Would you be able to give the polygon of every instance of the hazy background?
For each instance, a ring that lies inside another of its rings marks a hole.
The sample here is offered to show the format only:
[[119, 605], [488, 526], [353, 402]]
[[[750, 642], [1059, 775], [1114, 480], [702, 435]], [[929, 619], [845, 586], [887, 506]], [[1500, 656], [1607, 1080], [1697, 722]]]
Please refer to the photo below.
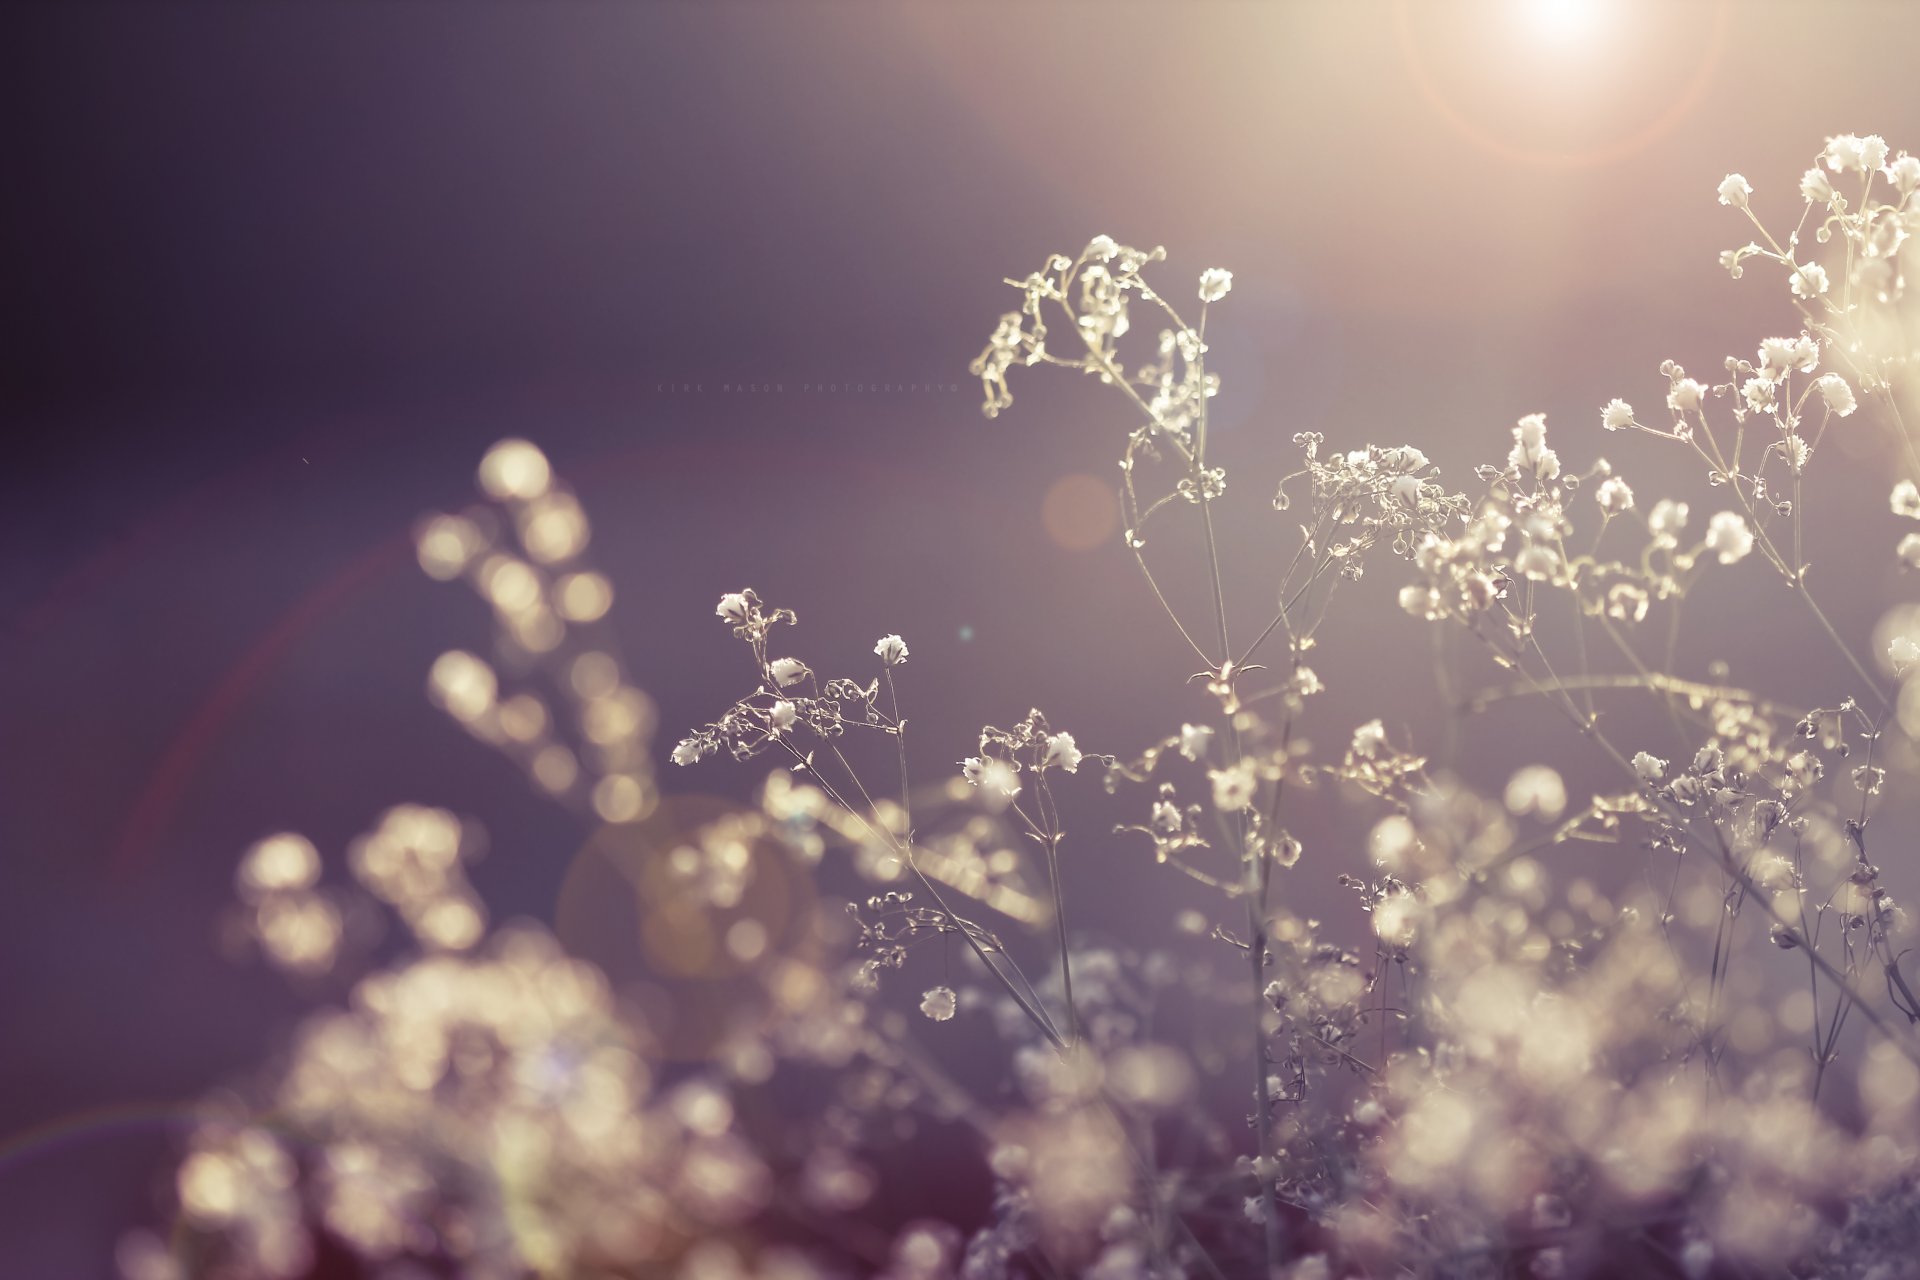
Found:
[[[302, 829], [331, 855], [395, 801], [443, 803], [486, 824], [495, 849], [477, 877], [499, 913], [543, 916], [586, 830], [426, 705], [422, 680], [434, 654], [486, 641], [482, 606], [419, 575], [404, 537], [419, 512], [464, 502], [483, 447], [507, 433], [539, 441], [588, 505], [627, 654], [673, 735], [749, 689], [752, 678], [711, 614], [717, 596], [747, 584], [801, 614], [796, 650], [829, 671], [865, 672], [874, 636], [899, 630], [914, 650], [902, 684], [926, 772], [966, 755], [981, 720], [1006, 724], [1037, 703], [1090, 750], [1131, 752], [1207, 708], [1116, 539], [1072, 550], [1100, 508], [1048, 528], [1044, 495], [1066, 476], [1109, 478], [1128, 419], [1117, 396], [1057, 372], [1016, 379], [1014, 409], [986, 423], [964, 366], [1017, 295], [999, 283], [1098, 233], [1170, 250], [1164, 287], [1221, 264], [1236, 284], [1212, 319], [1227, 557], [1242, 630], [1265, 619], [1289, 524], [1266, 506], [1299, 429], [1325, 431], [1331, 446], [1413, 442], [1464, 486], [1522, 412], [1545, 410], [1570, 466], [1605, 451], [1643, 497], [1706, 495], [1676, 454], [1599, 433], [1597, 407], [1614, 394], [1657, 407], [1668, 355], [1704, 375], [1789, 322], [1776, 279], [1729, 281], [1714, 259], [1750, 232], [1712, 197], [1722, 173], [1744, 171], [1771, 226], [1798, 217], [1797, 177], [1830, 132], [1873, 132], [1920, 150], [1920, 7], [1909, 3], [1181, 3], [24, 4], [0, 16], [0, 415], [0, 1270], [9, 1277], [98, 1277], [120, 1229], [152, 1216], [177, 1106], [267, 1057], [303, 1007], [273, 976], [220, 958], [216, 929], [238, 852], [268, 830]], [[1330, 747], [1370, 716], [1425, 735], [1442, 723], [1423, 629], [1389, 608], [1401, 574], [1383, 557], [1315, 663], [1331, 690], [1307, 732]], [[1837, 427], [1812, 486], [1814, 584], [1844, 632], [1860, 638], [1892, 594], [1885, 468], [1857, 417]], [[1746, 683], [1832, 701], [1846, 684], [1755, 559], [1702, 587], [1718, 647], [1686, 649], [1687, 675], [1722, 655]], [[1157, 934], [1184, 898], [1106, 831], [1119, 817], [1087, 780], [1066, 875], [1098, 878], [1078, 921], [1096, 937]], [[1468, 724], [1449, 763], [1487, 784], [1534, 757], [1590, 779], [1592, 764], [1537, 707]], [[1364, 823], [1311, 842], [1292, 891], [1331, 912]], [[758, 771], [713, 763], [668, 785], [742, 796]]]

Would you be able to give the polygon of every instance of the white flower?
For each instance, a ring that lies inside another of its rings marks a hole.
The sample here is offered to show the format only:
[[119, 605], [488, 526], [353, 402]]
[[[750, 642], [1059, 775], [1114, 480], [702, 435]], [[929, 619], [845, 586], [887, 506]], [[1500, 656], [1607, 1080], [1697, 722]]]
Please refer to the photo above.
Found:
[[1795, 296], [1810, 299], [1827, 292], [1829, 285], [1828, 277], [1824, 268], [1818, 263], [1807, 263], [1798, 267], [1791, 279], [1791, 291]]
[[1683, 413], [1699, 409], [1704, 402], [1707, 389], [1704, 385], [1692, 378], [1677, 378], [1671, 385], [1667, 401], [1669, 408], [1676, 413]]
[[1738, 174], [1728, 174], [1718, 186], [1718, 202], [1723, 205], [1743, 209], [1748, 208], [1752, 188], [1745, 178]]
[[1894, 514], [1914, 519], [1920, 519], [1920, 488], [1913, 480], [1903, 479], [1895, 484], [1890, 494], [1890, 509]]
[[1199, 281], [1199, 296], [1202, 301], [1209, 303], [1219, 301], [1230, 291], [1232, 283], [1232, 272], [1218, 268], [1211, 268], [1202, 272]]
[[1830, 202], [1834, 195], [1834, 190], [1826, 173], [1816, 166], [1807, 170], [1803, 175], [1799, 188], [1803, 197], [1808, 203], [1821, 204]]
[[1324, 691], [1324, 684], [1311, 668], [1301, 665], [1295, 672], [1290, 682], [1291, 691], [1297, 696], [1302, 698], [1314, 695]]
[[1071, 733], [1062, 732], [1048, 736], [1042, 767], [1059, 767], [1069, 773], [1076, 772], [1083, 758], [1083, 754], [1078, 748]]
[[930, 1019], [939, 1022], [950, 1020], [955, 1016], [957, 1005], [957, 995], [950, 987], [937, 986], [924, 992], [920, 1007], [921, 1012]]
[[1155, 802], [1151, 812], [1150, 824], [1154, 830], [1167, 835], [1177, 834], [1183, 826], [1182, 815], [1178, 807], [1170, 801], [1163, 800]]
[[1648, 515], [1649, 528], [1656, 538], [1670, 542], [1683, 532], [1687, 524], [1689, 512], [1688, 504], [1667, 499], [1660, 499]]
[[1402, 474], [1393, 479], [1391, 487], [1392, 496], [1400, 505], [1408, 507], [1418, 507], [1421, 490], [1421, 482], [1415, 476]]
[[1560, 473], [1560, 464], [1556, 453], [1545, 444], [1546, 425], [1544, 414], [1532, 414], [1521, 418], [1513, 432], [1515, 443], [1508, 460], [1508, 467], [1515, 470], [1530, 470], [1537, 480], [1553, 480]]
[[1602, 408], [1602, 423], [1604, 430], [1617, 431], [1631, 426], [1634, 421], [1634, 410], [1629, 403], [1619, 398], [1615, 398]]
[[1899, 635], [1890, 642], [1888, 653], [1895, 676], [1903, 676], [1917, 664], [1920, 664], [1920, 642], [1908, 635]]
[[1610, 516], [1619, 514], [1632, 508], [1634, 504], [1632, 491], [1625, 481], [1615, 475], [1602, 482], [1596, 492], [1596, 499], [1603, 512]]
[[789, 729], [795, 723], [797, 711], [794, 703], [784, 699], [775, 702], [769, 711], [769, 726], [776, 733]]
[[1548, 581], [1554, 577], [1560, 565], [1560, 558], [1552, 547], [1542, 542], [1532, 542], [1518, 553], [1514, 560], [1514, 567], [1522, 576], [1534, 581]]
[[1716, 553], [1721, 564], [1731, 566], [1751, 552], [1754, 544], [1754, 537], [1742, 514], [1730, 511], [1717, 512], [1711, 519], [1704, 541], [1707, 549]]
[[874, 648], [875, 654], [888, 666], [900, 665], [908, 658], [909, 652], [905, 643], [899, 635], [891, 634], [879, 639]]
[[1847, 134], [1828, 138], [1823, 155], [1824, 163], [1832, 172], [1864, 172], [1867, 167], [1864, 158], [1864, 141], [1855, 135]]
[[1351, 743], [1351, 753], [1357, 757], [1368, 759], [1376, 758], [1386, 743], [1386, 735], [1382, 721], [1378, 719], [1374, 719], [1356, 728]]
[[1920, 188], [1920, 158], [1903, 152], [1885, 167], [1885, 174], [1894, 184], [1899, 193], [1904, 196], [1912, 193], [1916, 188]]
[[1020, 788], [1015, 769], [1005, 761], [994, 758], [969, 757], [962, 763], [964, 779], [992, 799], [1009, 800], [1018, 795]]
[[1908, 532], [1896, 546], [1896, 554], [1905, 568], [1912, 570], [1920, 570], [1920, 532]]
[[750, 606], [745, 593], [736, 592], [723, 595], [716, 609], [716, 615], [722, 620], [730, 625], [740, 625], [746, 622], [750, 614]]
[[1239, 764], [1225, 770], [1209, 770], [1209, 776], [1212, 783], [1215, 806], [1223, 812], [1234, 812], [1247, 808], [1254, 796], [1256, 784], [1252, 760], [1242, 760]]
[[1887, 159], [1888, 148], [1883, 138], [1877, 135], [1868, 135], [1860, 140], [1860, 158], [1863, 169], [1884, 169]]
[[1190, 761], [1197, 761], [1206, 753], [1214, 731], [1210, 726], [1183, 723], [1180, 733], [1178, 749], [1181, 755]]
[[1102, 234], [1094, 237], [1088, 244], [1085, 256], [1091, 259], [1109, 263], [1120, 251], [1120, 246], [1109, 236]]
[[1756, 413], [1772, 412], [1777, 407], [1776, 382], [1762, 375], [1746, 379], [1742, 389], [1749, 410]]
[[687, 766], [695, 763], [704, 755], [700, 744], [696, 739], [688, 738], [680, 741], [672, 750], [670, 758], [672, 763], [679, 766]]
[[1632, 764], [1636, 774], [1644, 783], [1657, 783], [1664, 774], [1668, 766], [1668, 762], [1645, 751], [1640, 751], [1633, 757]]
[[1844, 417], [1851, 415], [1857, 409], [1857, 402], [1852, 387], [1838, 373], [1829, 373], [1822, 376], [1815, 384], [1819, 390], [1826, 408], [1837, 416]]
[[775, 681], [782, 687], [791, 686], [807, 678], [811, 673], [809, 668], [799, 660], [789, 657], [774, 660], [770, 665], [770, 671]]

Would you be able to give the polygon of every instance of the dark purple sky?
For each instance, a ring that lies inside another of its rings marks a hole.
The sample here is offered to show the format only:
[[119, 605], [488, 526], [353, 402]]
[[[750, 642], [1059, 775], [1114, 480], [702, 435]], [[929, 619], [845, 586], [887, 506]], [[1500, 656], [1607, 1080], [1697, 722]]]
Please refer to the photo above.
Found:
[[[1428, 4], [427, 3], [19, 5], [0, 17], [0, 449], [0, 1254], [8, 1277], [93, 1277], [160, 1177], [165, 1107], [242, 1073], [281, 1039], [299, 1007], [276, 980], [219, 958], [214, 931], [238, 852], [267, 830], [300, 828], [334, 855], [386, 805], [413, 798], [469, 812], [494, 833], [481, 881], [501, 911], [543, 916], [583, 831], [425, 705], [421, 681], [435, 653], [485, 642], [481, 609], [418, 575], [402, 539], [420, 511], [463, 503], [481, 450], [507, 433], [541, 442], [590, 509], [628, 655], [674, 731], [746, 690], [710, 612], [718, 593], [748, 584], [801, 612], [805, 652], [860, 672], [874, 635], [899, 630], [914, 647], [905, 687], [930, 769], [968, 753], [971, 732], [1039, 704], [1091, 749], [1131, 751], [1201, 710], [1178, 639], [1157, 622], [1117, 544], [1075, 553], [1048, 541], [1040, 499], [1064, 475], [1109, 476], [1127, 418], [1093, 386], [1035, 374], [1008, 415], [986, 423], [963, 367], [1014, 294], [998, 283], [1099, 232], [1172, 250], [1167, 281], [1224, 264], [1237, 285], [1214, 317], [1229, 563], [1255, 622], [1284, 532], [1265, 501], [1302, 428], [1344, 447], [1407, 440], [1464, 480], [1520, 413], [1547, 410], [1569, 456], [1608, 450], [1639, 488], [1701, 489], [1662, 455], [1597, 439], [1596, 406], [1614, 394], [1657, 402], [1662, 357], [1709, 369], [1787, 322], [1777, 288], [1726, 279], [1714, 256], [1747, 234], [1711, 194], [1724, 171], [1745, 171], [1774, 220], [1798, 213], [1791, 188], [1827, 133], [1872, 132], [1920, 150], [1920, 8], [1906, 3], [1623, 3], [1568, 40], [1520, 3]], [[1382, 606], [1399, 580], [1385, 561], [1356, 597], [1368, 613], [1321, 662], [1338, 699], [1314, 734], [1332, 743], [1362, 718], [1435, 725], [1423, 633]], [[1748, 597], [1758, 569], [1709, 607], [1777, 627], [1781, 644], [1735, 655], [1747, 680], [1831, 695], [1800, 660], [1803, 625]], [[1082, 825], [1114, 888], [1087, 925], [1164, 924], [1157, 879], [1095, 835], [1114, 817], [1091, 806]], [[1587, 763], [1494, 717], [1469, 730], [1458, 766], [1496, 782], [1521, 757]], [[1833, 581], [1830, 611], [1861, 634], [1889, 585]], [[1816, 565], [1887, 531], [1863, 510], [1815, 540]], [[1322, 896], [1354, 854], [1333, 841], [1301, 891]], [[751, 775], [716, 766], [688, 787], [742, 794]], [[1841, 449], [1829, 501], [1876, 465]], [[8, 1140], [52, 1124], [62, 1139]]]

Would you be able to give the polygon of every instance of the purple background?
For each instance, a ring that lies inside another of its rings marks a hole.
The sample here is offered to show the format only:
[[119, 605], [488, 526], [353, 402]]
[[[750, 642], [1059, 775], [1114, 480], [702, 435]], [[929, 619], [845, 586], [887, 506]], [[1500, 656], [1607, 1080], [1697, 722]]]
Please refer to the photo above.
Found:
[[[744, 692], [744, 670], [710, 613], [719, 593], [746, 585], [801, 612], [800, 652], [832, 670], [865, 671], [873, 636], [899, 630], [914, 650], [902, 684], [927, 772], [967, 753], [981, 719], [1007, 724], [1036, 702], [1089, 749], [1129, 752], [1207, 708], [1182, 679], [1193, 666], [1115, 541], [1078, 553], [1048, 540], [1040, 499], [1065, 474], [1109, 476], [1128, 419], [1117, 397], [1060, 373], [1016, 379], [1014, 409], [987, 423], [964, 367], [1014, 293], [998, 283], [1100, 233], [1172, 250], [1163, 285], [1225, 264], [1237, 283], [1213, 317], [1227, 552], [1242, 634], [1262, 620], [1288, 525], [1265, 505], [1298, 429], [1324, 430], [1331, 446], [1413, 442], [1464, 485], [1520, 413], [1545, 409], [1570, 465], [1606, 451], [1643, 496], [1706, 496], [1702, 478], [1650, 444], [1600, 437], [1596, 407], [1614, 394], [1657, 406], [1664, 356], [1705, 374], [1790, 321], [1777, 279], [1728, 280], [1714, 257], [1749, 234], [1712, 196], [1722, 172], [1745, 171], [1772, 226], [1798, 215], [1794, 184], [1828, 132], [1873, 132], [1920, 149], [1920, 10], [1909, 4], [1622, 3], [1574, 42], [1539, 29], [1525, 4], [866, 4], [27, 4], [0, 16], [0, 413], [0, 1145], [0, 1270], [10, 1277], [101, 1276], [117, 1233], [153, 1216], [174, 1105], [245, 1073], [282, 1041], [303, 1003], [267, 972], [221, 959], [215, 931], [239, 851], [268, 830], [302, 829], [334, 856], [389, 803], [445, 803], [486, 823], [495, 850], [478, 875], [498, 914], [544, 915], [585, 830], [426, 705], [423, 673], [441, 649], [485, 643], [485, 613], [464, 591], [425, 581], [403, 540], [419, 512], [464, 503], [480, 452], [507, 433], [539, 441], [588, 506], [626, 652], [673, 734]], [[1332, 692], [1308, 732], [1329, 747], [1371, 715], [1439, 741], [1425, 632], [1389, 607], [1401, 574], [1382, 558], [1316, 662]], [[1855, 637], [1907, 583], [1880, 576], [1894, 537], [1881, 455], [1852, 419], [1816, 470], [1811, 561], [1838, 569], [1864, 544], [1876, 568], [1814, 576], [1830, 614]], [[1752, 563], [1708, 581], [1695, 616], [1732, 622], [1745, 645], [1715, 644], [1745, 682], [1816, 700], [1845, 690], [1811, 631]], [[1078, 921], [1099, 935], [1157, 933], [1184, 897], [1104, 833], [1117, 818], [1088, 781], [1073, 851], [1104, 885]], [[1451, 764], [1490, 786], [1524, 758], [1602, 777], [1536, 708], [1466, 725]], [[1334, 909], [1333, 876], [1358, 867], [1358, 821], [1328, 833], [1295, 877], [1300, 899]], [[668, 784], [743, 796], [755, 772], [715, 764]]]

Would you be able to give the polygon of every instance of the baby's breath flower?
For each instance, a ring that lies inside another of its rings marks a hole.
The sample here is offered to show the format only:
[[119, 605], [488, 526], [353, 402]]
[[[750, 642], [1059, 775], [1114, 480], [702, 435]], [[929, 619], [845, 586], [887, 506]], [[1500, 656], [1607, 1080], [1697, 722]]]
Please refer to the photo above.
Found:
[[1359, 726], [1355, 731], [1351, 743], [1351, 752], [1357, 757], [1368, 759], [1376, 758], [1387, 742], [1383, 722], [1377, 718]]
[[1651, 532], [1658, 538], [1670, 542], [1683, 532], [1687, 524], [1689, 512], [1688, 504], [1667, 499], [1660, 499], [1648, 514], [1648, 524]]
[[1772, 379], [1762, 376], [1756, 376], [1746, 380], [1741, 388], [1749, 410], [1756, 413], [1771, 413], [1777, 406], [1776, 390], [1778, 386]]
[[1668, 407], [1676, 413], [1682, 414], [1699, 409], [1704, 402], [1707, 390], [1706, 386], [1695, 379], [1683, 377], [1675, 380], [1671, 385], [1667, 400]]
[[1212, 783], [1215, 806], [1223, 812], [1234, 812], [1247, 808], [1254, 796], [1256, 780], [1252, 760], [1242, 760], [1239, 764], [1224, 770], [1209, 770], [1209, 777]]
[[921, 1012], [929, 1019], [939, 1022], [950, 1020], [955, 1016], [957, 1005], [957, 996], [952, 988], [943, 985], [931, 988], [924, 992], [920, 1007]]
[[1804, 199], [1811, 204], [1824, 204], [1833, 200], [1834, 192], [1831, 182], [1826, 173], [1816, 166], [1805, 171], [1801, 180], [1799, 189]]
[[1907, 532], [1896, 545], [1896, 554], [1906, 569], [1913, 570], [1920, 570], [1920, 532]]
[[1912, 479], [1903, 479], [1895, 484], [1890, 494], [1890, 508], [1894, 514], [1913, 519], [1920, 519], [1920, 488]]
[[1829, 280], [1824, 267], [1817, 263], [1807, 263], [1799, 266], [1793, 274], [1790, 285], [1792, 293], [1798, 297], [1810, 299], [1825, 293], [1829, 287]]
[[1836, 173], [1845, 172], [1864, 173], [1868, 167], [1865, 160], [1865, 141], [1856, 135], [1846, 134], [1828, 138], [1823, 155], [1824, 162], [1830, 170]]
[[1509, 469], [1531, 472], [1537, 480], [1552, 480], [1560, 474], [1560, 463], [1556, 452], [1545, 444], [1546, 426], [1545, 415], [1537, 413], [1522, 417], [1513, 432], [1515, 443], [1508, 460]]
[[696, 739], [689, 738], [681, 740], [673, 749], [670, 756], [672, 763], [679, 766], [689, 766], [700, 760], [705, 753], [702, 744]]
[[1826, 408], [1837, 416], [1844, 417], [1851, 415], [1857, 407], [1855, 395], [1850, 385], [1838, 373], [1826, 373], [1816, 383]]
[[731, 625], [741, 625], [747, 621], [750, 613], [750, 604], [745, 593], [736, 592], [723, 595], [716, 609], [716, 615], [723, 621]]
[[1603, 512], [1610, 516], [1620, 514], [1632, 508], [1634, 504], [1632, 491], [1625, 481], [1616, 475], [1603, 481], [1596, 491], [1596, 499]]
[[1885, 174], [1902, 197], [1909, 195], [1920, 186], [1920, 158], [1903, 152], [1885, 166]]
[[1209, 303], [1219, 301], [1230, 291], [1232, 283], [1232, 274], [1229, 270], [1218, 268], [1211, 268], [1202, 272], [1199, 281], [1199, 296], [1202, 301]]
[[1021, 788], [1014, 768], [1005, 761], [994, 758], [968, 757], [962, 764], [965, 779], [992, 799], [1011, 799], [1019, 794]]
[[1920, 642], [1911, 636], [1903, 634], [1895, 637], [1889, 644], [1888, 654], [1895, 676], [1903, 676], [1920, 662]]
[[799, 683], [811, 674], [810, 670], [802, 661], [788, 657], [774, 660], [770, 665], [770, 673], [779, 686], [786, 687]]
[[1042, 767], [1058, 767], [1069, 773], [1076, 772], [1084, 755], [1078, 748], [1071, 733], [1061, 732], [1048, 736]]
[[905, 662], [909, 655], [908, 647], [898, 634], [891, 634], [879, 639], [874, 648], [875, 654], [888, 666], [900, 665]]
[[1109, 236], [1103, 234], [1094, 236], [1088, 245], [1085, 253], [1088, 258], [1102, 262], [1110, 262], [1120, 251], [1120, 246]]
[[787, 730], [795, 723], [797, 711], [794, 703], [785, 699], [775, 702], [769, 711], [769, 727], [776, 732]]
[[1181, 755], [1190, 761], [1197, 761], [1206, 753], [1214, 731], [1210, 726], [1183, 723], [1180, 733], [1178, 749]]
[[1625, 429], [1634, 423], [1634, 411], [1631, 405], [1621, 398], [1615, 398], [1602, 408], [1602, 425], [1605, 430], [1614, 431]]
[[1723, 205], [1741, 209], [1748, 208], [1752, 188], [1746, 179], [1738, 174], [1728, 174], [1718, 186], [1718, 202]]
[[1183, 818], [1180, 810], [1173, 802], [1166, 800], [1155, 801], [1151, 811], [1150, 824], [1155, 831], [1169, 835], [1178, 833], [1183, 825]]
[[1721, 564], [1730, 565], [1739, 561], [1752, 551], [1754, 537], [1744, 517], [1734, 511], [1721, 511], [1712, 516], [1704, 539], [1706, 548], [1716, 554]]
[[1668, 761], [1645, 751], [1640, 751], [1633, 757], [1632, 764], [1636, 774], [1642, 781], [1650, 784], [1659, 782], [1668, 768]]

